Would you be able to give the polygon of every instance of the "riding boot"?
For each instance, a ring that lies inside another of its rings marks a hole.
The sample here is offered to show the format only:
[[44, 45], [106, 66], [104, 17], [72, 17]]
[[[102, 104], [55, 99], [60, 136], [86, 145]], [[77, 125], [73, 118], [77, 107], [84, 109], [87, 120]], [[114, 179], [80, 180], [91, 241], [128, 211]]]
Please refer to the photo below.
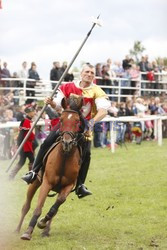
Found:
[[90, 154], [87, 154], [81, 164], [81, 166], [78, 177], [77, 182], [77, 186], [78, 186], [85, 183], [85, 182], [87, 175], [90, 163]]
[[48, 149], [48, 147], [43, 150], [42, 144], [38, 153], [34, 162], [34, 163], [31, 167], [32, 169], [21, 178], [28, 184], [32, 183], [36, 178], [37, 176], [37, 174], [42, 167], [43, 162], [43, 158]]
[[[78, 198], [82, 198], [88, 195], [89, 195], [93, 194], [86, 188], [84, 184], [85, 182], [89, 167], [90, 163], [90, 150], [86, 151], [86, 152], [83, 158], [83, 159], [79, 173], [77, 180], [76, 189], [76, 193], [78, 197]], [[88, 150], [90, 146], [88, 143]]]
[[9, 180], [13, 180], [16, 175], [21, 168], [22, 166], [19, 164], [17, 164], [12, 170], [9, 175]]
[[88, 190], [84, 184], [84, 180], [85, 181], [88, 170], [89, 165], [87, 164], [86, 166], [86, 163], [84, 167], [84, 165], [81, 165], [81, 167], [78, 177], [76, 187], [76, 193], [78, 197], [78, 198], [82, 198], [88, 195], [89, 195], [93, 194]]
[[43, 166], [43, 159], [45, 155], [54, 142], [55, 142], [59, 135], [58, 131], [51, 131], [49, 135], [45, 140], [41, 146], [34, 162], [32, 168], [32, 170], [30, 171], [21, 178], [28, 184], [32, 183], [36, 178], [39, 171]]

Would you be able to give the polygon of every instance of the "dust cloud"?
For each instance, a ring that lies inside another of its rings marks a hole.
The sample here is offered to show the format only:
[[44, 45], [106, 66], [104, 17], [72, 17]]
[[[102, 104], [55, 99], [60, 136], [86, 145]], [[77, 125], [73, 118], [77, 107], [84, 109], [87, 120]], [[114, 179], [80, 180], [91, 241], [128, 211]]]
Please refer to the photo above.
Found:
[[[0, 168], [0, 250], [12, 250], [12, 242], [13, 242], [20, 237], [14, 233], [15, 228], [16, 228], [18, 217], [19, 212], [20, 214], [20, 203], [18, 207], [17, 206], [16, 208], [17, 204], [15, 200], [17, 196], [16, 190], [13, 185], [15, 185], [14, 181], [9, 181], [8, 179], [8, 175], [5, 171], [4, 167]], [[2, 161], [1, 160], [0, 165], [2, 165]]]

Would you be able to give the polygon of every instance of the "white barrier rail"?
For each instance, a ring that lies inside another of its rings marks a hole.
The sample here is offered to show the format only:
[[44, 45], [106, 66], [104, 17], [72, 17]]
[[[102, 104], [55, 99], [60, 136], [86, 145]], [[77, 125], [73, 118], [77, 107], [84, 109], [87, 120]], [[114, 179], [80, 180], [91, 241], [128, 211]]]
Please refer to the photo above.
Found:
[[157, 115], [149, 115], [142, 117], [132, 116], [116, 117], [118, 118], [107, 116], [101, 121], [111, 122], [110, 123], [110, 132], [111, 146], [111, 150], [113, 154], [115, 151], [115, 144], [113, 138], [114, 138], [115, 128], [114, 130], [115, 126], [114, 123], [119, 122], [130, 122], [130, 123], [146, 121], [150, 120], [154, 121], [154, 135], [157, 140], [159, 146], [162, 146], [162, 120], [167, 120], [167, 115], [161, 115], [163, 116]]
[[[141, 76], [147, 74], [147, 72], [140, 72], [140, 74], [139, 78], [134, 79], [114, 77], [110, 78], [112, 85], [113, 86], [99, 85], [99, 86], [104, 89], [108, 89], [115, 92], [113, 93], [109, 93], [108, 96], [112, 98], [117, 98], [117, 101], [120, 102], [122, 97], [132, 96], [132, 94], [124, 94], [123, 95], [122, 90], [132, 90], [136, 91], [136, 96], [140, 96], [144, 94], [149, 92], [153, 94], [154, 93], [160, 94], [161, 93], [167, 93], [167, 80], [163, 81], [163, 77], [164, 75], [167, 79], [167, 74], [161, 73], [155, 73], [153, 74], [158, 76], [158, 80], [149, 82], [151, 81], [143, 80]], [[45, 97], [50, 95], [52, 91], [51, 83], [57, 83], [57, 81], [41, 80], [37, 81], [33, 79], [17, 78], [2, 78], [0, 81], [1, 86], [3, 82], [21, 82], [23, 85], [23, 87], [19, 87], [13, 86], [7, 87], [7, 86], [0, 87], [0, 90], [4, 90], [9, 91], [7, 90], [17, 91], [17, 96], [15, 93], [14, 98], [21, 99], [21, 101], [26, 101], [27, 99], [31, 99], [44, 100]], [[135, 87], [127, 86], [122, 86], [122, 81], [126, 81], [129, 86], [131, 82], [137, 82], [137, 85]], [[27, 96], [26, 94], [27, 90], [30, 90], [35, 92], [35, 97], [33, 96]], [[34, 88], [30, 88], [26, 86], [28, 82], [33, 82], [35, 83]], [[155, 83], [156, 84], [161, 84], [161, 88], [154, 88]], [[96, 77], [97, 80], [105, 80], [100, 77]], [[145, 87], [143, 87], [143, 82], [145, 85]], [[151, 83], [152, 84], [152, 88], [150, 88]]]
[[[131, 116], [126, 116], [120, 117], [114, 118], [116, 117], [111, 117], [107, 115], [102, 121], [106, 122], [110, 122], [110, 132], [111, 146], [111, 150], [113, 154], [115, 151], [115, 144], [113, 138], [114, 138], [115, 130], [115, 123], [118, 122], [131, 122], [129, 123], [140, 122], [144, 121], [153, 120], [154, 122], [154, 135], [157, 140], [159, 146], [162, 146], [162, 120], [167, 120], [167, 115], [159, 116], [161, 115], [148, 115], [143, 117]], [[20, 123], [21, 122], [7, 122], [5, 123], [0, 123], [0, 129], [7, 128], [18, 128]], [[45, 125], [45, 121], [43, 120], [39, 120], [39, 121], [36, 126]]]
[[[5, 123], [0, 122], [0, 129], [5, 128], [19, 128], [20, 122], [21, 121], [12, 121], [10, 122], [3, 122]], [[37, 126], [45, 125], [45, 121], [43, 120], [39, 120], [37, 124]]]

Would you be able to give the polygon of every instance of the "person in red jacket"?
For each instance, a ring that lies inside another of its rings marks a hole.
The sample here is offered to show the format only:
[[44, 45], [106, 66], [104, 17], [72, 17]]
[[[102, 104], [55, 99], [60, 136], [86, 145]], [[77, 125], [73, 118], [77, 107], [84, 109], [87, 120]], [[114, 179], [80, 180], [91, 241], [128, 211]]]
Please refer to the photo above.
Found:
[[[32, 165], [34, 161], [34, 150], [35, 138], [35, 134], [32, 132], [23, 146], [23, 147], [20, 152], [20, 157], [19, 161], [15, 167], [14, 167], [10, 173], [9, 178], [10, 180], [14, 179], [14, 178], [18, 172], [22, 167], [24, 165], [27, 158], [29, 159], [29, 170], [33, 169], [32, 168]], [[19, 134], [17, 140], [17, 146], [19, 146], [22, 142], [24, 138], [30, 129], [31, 127], [32, 120], [36, 112], [33, 106], [30, 105], [25, 108], [26, 117], [21, 121], [19, 128]]]

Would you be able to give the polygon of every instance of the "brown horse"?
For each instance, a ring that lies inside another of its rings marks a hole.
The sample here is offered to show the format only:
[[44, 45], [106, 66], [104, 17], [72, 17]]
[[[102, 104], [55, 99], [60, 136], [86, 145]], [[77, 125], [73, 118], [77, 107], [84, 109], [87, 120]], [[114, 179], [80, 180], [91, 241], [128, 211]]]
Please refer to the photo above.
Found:
[[[56, 201], [44, 218], [43, 218], [37, 223], [38, 227], [42, 229], [46, 228], [45, 234], [47, 235], [49, 233], [50, 225], [52, 219], [56, 214], [60, 205], [65, 202], [67, 197], [75, 186], [80, 167], [80, 151], [78, 147], [78, 133], [80, 121], [80, 115], [79, 111], [69, 109], [68, 104], [66, 100], [64, 100], [62, 105], [64, 109], [61, 116], [60, 121], [60, 141], [56, 145], [49, 153], [47, 157], [43, 179], [42, 184], [40, 184], [39, 180], [37, 179], [29, 186], [27, 194], [27, 198], [25, 203], [22, 209], [22, 213], [21, 218], [16, 230], [19, 232], [25, 216], [27, 213], [29, 211], [32, 199], [36, 191], [39, 187], [41, 185], [36, 209], [34, 211], [32, 218], [26, 231], [21, 237], [21, 239], [26, 240], [30, 240], [32, 236], [33, 231], [38, 219], [42, 212], [42, 207], [43, 207], [48, 194], [52, 190], [56, 191], [58, 194]], [[80, 105], [78, 106], [79, 110], [82, 106], [82, 100], [80, 97]]]

